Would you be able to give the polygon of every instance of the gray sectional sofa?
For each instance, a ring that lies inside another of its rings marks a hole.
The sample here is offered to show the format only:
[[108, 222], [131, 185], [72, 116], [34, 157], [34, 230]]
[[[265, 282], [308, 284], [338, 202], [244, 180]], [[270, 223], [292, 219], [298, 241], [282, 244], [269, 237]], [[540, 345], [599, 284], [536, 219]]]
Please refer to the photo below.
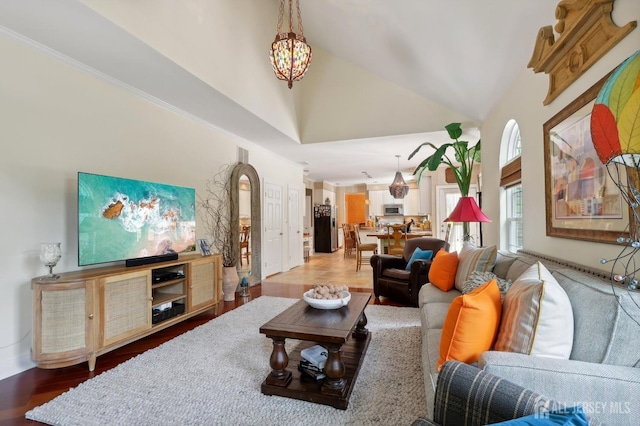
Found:
[[[419, 418], [414, 421], [411, 426], [478, 426], [507, 421], [530, 415], [538, 416], [543, 419], [550, 410], [563, 410], [564, 408], [554, 401], [516, 384], [459, 361], [451, 360], [444, 363], [438, 375], [437, 385], [435, 395], [433, 419]], [[590, 420], [588, 426], [601, 426], [597, 422]]]
[[[640, 339], [640, 298], [640, 294], [630, 295], [622, 288], [614, 289], [604, 273], [534, 253], [521, 252], [517, 254], [498, 252], [493, 272], [498, 277], [514, 281], [533, 264], [541, 260], [568, 295], [573, 310], [574, 324], [573, 348], [569, 360], [539, 357], [522, 354], [491, 351], [483, 353], [477, 366], [487, 372], [539, 393], [568, 407], [581, 404], [589, 417], [610, 425], [640, 425]], [[438, 374], [439, 344], [443, 325], [450, 303], [461, 294], [456, 288], [446, 293], [428, 283], [421, 287], [418, 298], [422, 324], [422, 364], [427, 402], [427, 416], [432, 419], [434, 395]]]

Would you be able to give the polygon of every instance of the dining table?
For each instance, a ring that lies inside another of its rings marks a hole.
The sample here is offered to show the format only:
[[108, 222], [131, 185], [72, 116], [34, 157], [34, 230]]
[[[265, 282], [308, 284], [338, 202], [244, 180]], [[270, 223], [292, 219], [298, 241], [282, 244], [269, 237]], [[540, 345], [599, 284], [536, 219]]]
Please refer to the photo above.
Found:
[[[407, 239], [429, 236], [433, 236], [433, 232], [429, 230], [430, 231], [410, 231], [407, 235]], [[370, 232], [366, 234], [369, 237], [376, 237], [380, 240], [385, 240], [390, 237], [386, 231], [380, 231]]]
[[[366, 233], [367, 237], [375, 237], [378, 239], [379, 249], [379, 253], [387, 253], [387, 248], [389, 245], [389, 240], [394, 238], [393, 234], [389, 235], [385, 228], [371, 232]], [[410, 231], [407, 235], [407, 239], [422, 237], [429, 237], [433, 236], [433, 232], [430, 230], [417, 230], [415, 231]]]

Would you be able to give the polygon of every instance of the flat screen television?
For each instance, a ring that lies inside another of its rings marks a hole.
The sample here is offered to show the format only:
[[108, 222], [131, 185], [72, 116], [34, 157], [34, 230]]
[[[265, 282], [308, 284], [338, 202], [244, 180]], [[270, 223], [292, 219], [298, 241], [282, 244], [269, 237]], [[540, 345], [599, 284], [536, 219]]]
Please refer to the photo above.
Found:
[[[135, 259], [135, 264], [153, 263], [162, 257], [195, 250], [195, 189], [185, 187], [79, 172], [78, 177], [78, 262], [80, 266]], [[146, 263], [144, 259], [156, 259]]]

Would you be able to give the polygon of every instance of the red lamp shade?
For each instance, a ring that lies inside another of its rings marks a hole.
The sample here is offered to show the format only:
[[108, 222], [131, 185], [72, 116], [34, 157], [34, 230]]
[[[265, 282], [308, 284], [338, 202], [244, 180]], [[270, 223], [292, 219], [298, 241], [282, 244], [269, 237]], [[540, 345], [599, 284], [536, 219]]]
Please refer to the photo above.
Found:
[[461, 197], [456, 206], [448, 218], [445, 219], [444, 222], [491, 222], [491, 220], [485, 216], [478, 206], [474, 198], [469, 196]]

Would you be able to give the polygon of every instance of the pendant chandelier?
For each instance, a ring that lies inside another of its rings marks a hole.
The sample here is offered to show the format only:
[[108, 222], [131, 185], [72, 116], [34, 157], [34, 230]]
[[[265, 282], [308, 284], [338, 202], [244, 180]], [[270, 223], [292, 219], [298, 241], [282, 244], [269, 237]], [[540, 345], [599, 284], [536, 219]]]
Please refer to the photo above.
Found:
[[392, 196], [396, 199], [400, 199], [404, 198], [407, 194], [409, 190], [409, 186], [404, 180], [402, 175], [400, 171], [399, 162], [400, 155], [396, 155], [398, 163], [398, 170], [395, 175], [395, 177], [392, 183], [389, 187], [389, 191]]
[[285, 0], [281, 0], [277, 28], [277, 34], [270, 50], [270, 60], [275, 74], [278, 79], [287, 81], [290, 89], [292, 88], [293, 81], [297, 81], [302, 79], [309, 67], [312, 57], [311, 47], [306, 42], [303, 32], [303, 27], [299, 4], [299, 0], [295, 0], [296, 6], [299, 35], [293, 32], [292, 21], [292, 3], [294, 0], [288, 0], [289, 8], [288, 7], [289, 28], [289, 32], [281, 32], [284, 14]]

